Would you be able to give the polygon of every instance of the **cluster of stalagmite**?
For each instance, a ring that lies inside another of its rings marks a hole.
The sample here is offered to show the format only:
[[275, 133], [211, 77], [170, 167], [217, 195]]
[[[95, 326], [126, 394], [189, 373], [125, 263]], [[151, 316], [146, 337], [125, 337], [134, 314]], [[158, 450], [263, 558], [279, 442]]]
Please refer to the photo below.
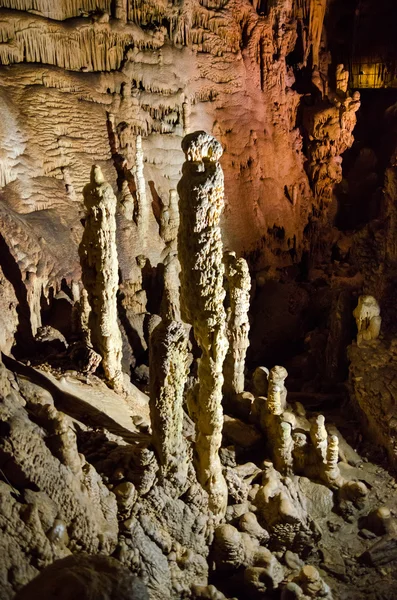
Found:
[[301, 474], [311, 478], [318, 478], [329, 488], [337, 490], [343, 490], [342, 494], [352, 501], [365, 497], [367, 493], [366, 485], [353, 481], [347, 481], [341, 474], [338, 466], [339, 458], [339, 437], [333, 433], [329, 434], [325, 425], [325, 418], [321, 414], [308, 419], [302, 404], [293, 410], [287, 403], [287, 391], [284, 383], [288, 374], [285, 368], [276, 365], [269, 371], [267, 397], [260, 397], [256, 398], [255, 420], [258, 420], [268, 439], [268, 450], [271, 455], [276, 469], [283, 475]]
[[83, 192], [86, 210], [85, 227], [79, 251], [82, 267], [82, 280], [88, 296], [88, 300], [91, 310], [89, 317], [89, 327], [91, 334], [91, 340], [95, 350], [102, 356], [102, 363], [105, 376], [109, 384], [116, 390], [122, 390], [122, 373], [121, 369], [122, 343], [117, 317], [117, 294], [119, 285], [118, 264], [116, 241], [116, 198], [110, 185], [106, 182], [99, 166], [93, 166], [91, 173], [91, 182], [85, 187]]
[[247, 261], [243, 258], [237, 258], [235, 252], [229, 252], [225, 254], [225, 272], [228, 286], [230, 307], [227, 312], [227, 334], [229, 342], [229, 348], [225, 359], [224, 368], [224, 393], [226, 396], [236, 396], [244, 391], [244, 376], [246, 352], [249, 345], [249, 321], [248, 314], [250, 299], [251, 280]]
[[183, 168], [183, 175], [178, 186], [180, 201], [180, 226], [178, 238], [178, 253], [181, 266], [181, 286], [182, 318], [193, 326], [194, 336], [202, 352], [198, 368], [198, 387], [196, 391], [193, 411], [197, 429], [196, 440], [197, 468], [199, 481], [209, 493], [211, 511], [220, 516], [225, 513], [227, 502], [227, 490], [218, 453], [222, 438], [223, 414], [222, 405], [223, 365], [228, 346], [226, 334], [226, 316], [223, 304], [225, 293], [223, 285], [224, 270], [220, 218], [224, 205], [224, 184], [223, 173], [218, 161], [222, 153], [222, 147], [216, 139], [204, 132], [196, 132], [185, 137], [182, 146], [186, 159]]

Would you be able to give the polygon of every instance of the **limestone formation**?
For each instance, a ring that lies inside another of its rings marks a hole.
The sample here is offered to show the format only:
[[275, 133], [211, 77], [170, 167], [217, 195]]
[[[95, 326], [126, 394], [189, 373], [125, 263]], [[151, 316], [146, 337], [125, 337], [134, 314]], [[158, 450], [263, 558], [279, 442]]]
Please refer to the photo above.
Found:
[[170, 250], [164, 260], [164, 285], [161, 308], [161, 311], [165, 318], [173, 320], [180, 320], [181, 315], [180, 302], [180, 264], [177, 253], [174, 251]]
[[309, 173], [315, 198], [320, 208], [326, 208], [332, 200], [332, 194], [335, 185], [342, 181], [342, 159], [341, 154], [352, 145], [354, 140], [353, 131], [356, 124], [356, 114], [361, 104], [359, 92], [354, 92], [352, 97], [347, 96], [341, 99], [337, 97], [332, 104], [328, 99], [305, 110], [304, 120], [308, 135]]
[[[137, 223], [142, 232], [143, 239], [145, 239], [147, 230], [149, 223], [149, 208], [146, 193], [146, 184], [144, 176], [143, 158], [142, 139], [141, 135], [137, 135], [135, 142], [135, 164], [134, 171], [136, 184], [137, 206]], [[126, 89], [130, 89], [127, 86]]]
[[326, 462], [327, 458], [327, 444], [328, 436], [327, 431], [325, 427], [325, 419], [323, 415], [319, 415], [313, 419], [310, 430], [310, 436], [315, 450], [321, 462]]
[[379, 337], [382, 320], [380, 314], [380, 308], [378, 303], [373, 296], [360, 296], [358, 302], [357, 306], [353, 313], [355, 318], [358, 332], [357, 337], [357, 345], [360, 346], [364, 342], [368, 342], [375, 340]]
[[178, 236], [178, 254], [181, 265], [181, 293], [183, 318], [193, 326], [194, 336], [202, 352], [198, 369], [199, 386], [196, 399], [195, 416], [197, 432], [196, 443], [198, 479], [209, 493], [211, 510], [220, 517], [225, 514], [227, 502], [227, 490], [219, 458], [223, 420], [222, 404], [223, 364], [228, 347], [225, 324], [226, 318], [223, 302], [225, 294], [223, 283], [224, 270], [222, 241], [219, 223], [224, 204], [223, 173], [218, 161], [223, 149], [217, 140], [204, 132], [196, 132], [185, 137], [182, 145], [186, 158], [178, 191], [180, 198], [180, 228]]
[[170, 321], [162, 321], [154, 330], [150, 339], [150, 406], [153, 435], [153, 441], [162, 469], [162, 476], [165, 478], [177, 472], [182, 476], [186, 477], [187, 461], [186, 445], [182, 435], [183, 421], [183, 406], [184, 390], [188, 374], [188, 354], [187, 345], [188, 339], [186, 330], [182, 322]]
[[176, 190], [170, 189], [168, 201], [163, 203], [160, 219], [160, 235], [166, 244], [171, 244], [177, 238], [179, 223], [178, 195]]
[[336, 91], [344, 97], [346, 96], [348, 90], [349, 76], [349, 72], [345, 69], [343, 64], [338, 64], [336, 68]]
[[252, 382], [255, 394], [258, 396], [262, 396], [266, 397], [268, 392], [268, 387], [269, 369], [261, 366], [256, 368], [253, 374], [252, 378]]
[[288, 374], [285, 368], [280, 366], [275, 366], [270, 370], [268, 382], [267, 409], [270, 415], [278, 416], [282, 414], [286, 407], [287, 390], [284, 384], [286, 378]]
[[293, 581], [301, 588], [301, 592], [304, 594], [303, 598], [323, 598], [326, 600], [332, 600], [333, 598], [330, 588], [323, 580], [315, 567], [311, 565], [305, 565], [301, 570], [298, 576]]
[[121, 365], [122, 349], [121, 336], [117, 319], [118, 264], [116, 242], [116, 223], [115, 219], [116, 201], [112, 188], [106, 182], [99, 166], [92, 166], [91, 181], [84, 189], [84, 199], [87, 212], [83, 237], [80, 247], [80, 255], [82, 266], [82, 276], [91, 309], [89, 324], [93, 346], [100, 353], [105, 376], [110, 385], [117, 390], [122, 390], [122, 378]]
[[[0, 367], [0, 600], [51, 596], [142, 597], [152, 600], [252, 598], [342, 598], [371, 600], [395, 597], [397, 544], [395, 477], [385, 469], [382, 446], [395, 467], [397, 455], [397, 342], [395, 338], [395, 299], [397, 264], [397, 152], [393, 152], [397, 110], [393, 104], [382, 114], [392, 90], [361, 94], [348, 89], [365, 85], [393, 85], [394, 2], [351, 2], [337, 0], [1, 0], [0, 15], [0, 347]], [[357, 343], [351, 341], [352, 298], [371, 293], [382, 308], [382, 336], [379, 311], [369, 317], [360, 307]], [[349, 343], [349, 389], [354, 412], [345, 401], [346, 348]], [[359, 142], [342, 165], [343, 153], [352, 146], [356, 118], [360, 120]], [[252, 346], [247, 350], [249, 295]], [[85, 212], [82, 189], [91, 206]], [[86, 187], [94, 163], [93, 181]]]
[[225, 272], [229, 293], [229, 301], [230, 305], [227, 312], [227, 335], [229, 342], [229, 347], [224, 364], [224, 384], [223, 391], [226, 396], [236, 396], [244, 391], [245, 365], [246, 352], [249, 345], [249, 321], [248, 314], [250, 298], [251, 281], [247, 262], [244, 258], [237, 259], [235, 253], [230, 252], [225, 254]]
[[75, 556], [70, 556], [56, 561], [46, 569], [16, 596], [16, 600], [54, 600], [61, 597], [65, 600], [72, 600], [79, 597], [91, 600], [102, 598], [106, 600], [149, 600], [148, 592], [145, 585], [117, 560], [113, 558], [102, 556], [91, 556], [83, 552]]
[[147, 257], [140, 253], [133, 261], [130, 270], [131, 279], [126, 280], [119, 286], [123, 293], [122, 302], [126, 310], [129, 310], [133, 313], [138, 315], [146, 312], [147, 298], [146, 290], [143, 289], [143, 280], [142, 271], [146, 264]]

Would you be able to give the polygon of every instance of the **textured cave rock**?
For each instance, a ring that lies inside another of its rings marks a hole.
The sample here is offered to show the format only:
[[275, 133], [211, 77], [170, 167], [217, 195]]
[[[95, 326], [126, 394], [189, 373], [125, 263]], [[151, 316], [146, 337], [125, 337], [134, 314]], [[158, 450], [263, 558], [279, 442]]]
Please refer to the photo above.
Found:
[[39, 598], [50, 600], [54, 599], [81, 598], [96, 600], [149, 600], [148, 593], [143, 583], [116, 560], [108, 557], [98, 556], [91, 556], [80, 553], [54, 562], [51, 566], [46, 569], [16, 596], [18, 600]]
[[[339, 0], [33, 0], [1, 0], [0, 15], [0, 347], [5, 360], [0, 366], [0, 596], [5, 599], [62, 596], [179, 599], [338, 598], [352, 600], [394, 598], [396, 582], [397, 540], [395, 482], [381, 449], [395, 467], [396, 246], [396, 103], [392, 96], [358, 94], [355, 82], [393, 83], [393, 57], [385, 63], [385, 49], [393, 37], [393, 12], [385, 0], [366, 0], [358, 6]], [[382, 35], [371, 29], [371, 12], [389, 19]], [[88, 246], [95, 278], [82, 257]]]

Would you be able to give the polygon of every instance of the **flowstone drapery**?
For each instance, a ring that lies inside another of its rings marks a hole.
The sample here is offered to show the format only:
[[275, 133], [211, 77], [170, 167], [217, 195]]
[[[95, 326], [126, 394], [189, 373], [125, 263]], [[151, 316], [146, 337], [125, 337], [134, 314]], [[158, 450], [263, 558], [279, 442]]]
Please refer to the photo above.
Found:
[[116, 222], [115, 218], [116, 204], [116, 198], [110, 185], [106, 183], [100, 167], [96, 165], [92, 167], [90, 183], [83, 190], [85, 206], [87, 211], [84, 232], [79, 251], [82, 268], [82, 280], [88, 294], [88, 299], [91, 309], [89, 320], [92, 344], [102, 357], [102, 363], [106, 379], [112, 388], [120, 391], [122, 387], [122, 373], [121, 369], [122, 347], [122, 341], [117, 319], [118, 263], [116, 240]]
[[192, 325], [195, 338], [202, 352], [199, 362], [198, 373], [199, 382], [194, 413], [197, 431], [196, 446], [198, 479], [209, 494], [211, 511], [221, 517], [225, 513], [227, 502], [227, 487], [223, 476], [218, 452], [221, 444], [223, 420], [222, 402], [223, 364], [228, 346], [225, 323], [226, 316], [223, 304], [225, 293], [223, 286], [224, 267], [223, 260], [223, 248], [219, 223], [224, 204], [224, 184], [223, 173], [218, 161], [222, 153], [222, 147], [216, 139], [201, 131], [186, 136], [181, 144], [187, 161], [183, 164], [183, 175], [178, 185], [180, 200], [180, 227], [178, 237], [178, 253], [181, 266], [181, 284], [182, 318]]

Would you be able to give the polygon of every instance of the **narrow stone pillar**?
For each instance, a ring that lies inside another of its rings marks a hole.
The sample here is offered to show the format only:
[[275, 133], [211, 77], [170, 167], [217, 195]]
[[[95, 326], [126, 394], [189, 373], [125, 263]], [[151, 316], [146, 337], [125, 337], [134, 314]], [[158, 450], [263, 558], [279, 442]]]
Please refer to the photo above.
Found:
[[268, 383], [267, 409], [269, 414], [277, 416], [282, 414], [286, 407], [286, 401], [287, 391], [284, 383], [288, 373], [284, 367], [280, 366], [275, 366], [270, 370]]
[[175, 321], [162, 321], [153, 331], [150, 338], [150, 408], [153, 436], [153, 442], [161, 467], [162, 475], [166, 477], [169, 471], [176, 472], [187, 471], [187, 467], [185, 447], [182, 431], [183, 419], [183, 399], [184, 389], [188, 373], [188, 337], [186, 329], [183, 323]]
[[145, 241], [145, 238], [149, 224], [149, 208], [146, 193], [146, 185], [144, 175], [144, 156], [142, 146], [142, 139], [141, 135], [137, 135], [136, 139], [135, 162], [134, 171], [136, 188], [137, 206], [137, 224]]
[[227, 487], [223, 476], [219, 453], [222, 438], [223, 418], [222, 402], [223, 364], [228, 346], [225, 323], [226, 317], [223, 304], [225, 293], [223, 286], [224, 270], [220, 218], [224, 205], [224, 182], [223, 173], [218, 161], [222, 153], [222, 147], [216, 139], [202, 131], [185, 136], [182, 145], [186, 158], [183, 168], [183, 175], [178, 185], [180, 200], [180, 225], [178, 237], [178, 254], [181, 267], [181, 302], [182, 318], [193, 326], [194, 336], [202, 352], [198, 368], [199, 383], [194, 412], [197, 434], [196, 442], [197, 472], [199, 481], [208, 492], [210, 509], [219, 519], [225, 514], [227, 503]]
[[83, 236], [79, 251], [82, 270], [82, 277], [84, 286], [87, 291], [88, 301], [91, 308], [89, 319], [89, 325], [93, 347], [102, 357], [102, 363], [106, 379], [111, 387], [118, 391], [122, 391], [122, 373], [121, 369], [122, 349], [122, 341], [117, 319], [118, 263], [116, 240], [116, 223], [115, 214], [117, 201], [111, 186], [106, 182], [99, 166], [92, 166], [91, 181], [83, 190], [85, 207], [87, 211]]
[[319, 415], [314, 419], [312, 420], [310, 432], [310, 436], [314, 447], [317, 454], [320, 458], [322, 463], [325, 463], [327, 459], [328, 435], [325, 426], [325, 419], [323, 415]]
[[229, 342], [229, 346], [224, 365], [224, 386], [223, 390], [226, 396], [233, 397], [244, 391], [244, 374], [246, 353], [249, 345], [248, 335], [250, 330], [248, 315], [250, 300], [251, 279], [247, 262], [244, 258], [237, 259], [234, 252], [225, 253], [225, 266], [230, 298], [230, 305], [227, 316], [227, 334]]

